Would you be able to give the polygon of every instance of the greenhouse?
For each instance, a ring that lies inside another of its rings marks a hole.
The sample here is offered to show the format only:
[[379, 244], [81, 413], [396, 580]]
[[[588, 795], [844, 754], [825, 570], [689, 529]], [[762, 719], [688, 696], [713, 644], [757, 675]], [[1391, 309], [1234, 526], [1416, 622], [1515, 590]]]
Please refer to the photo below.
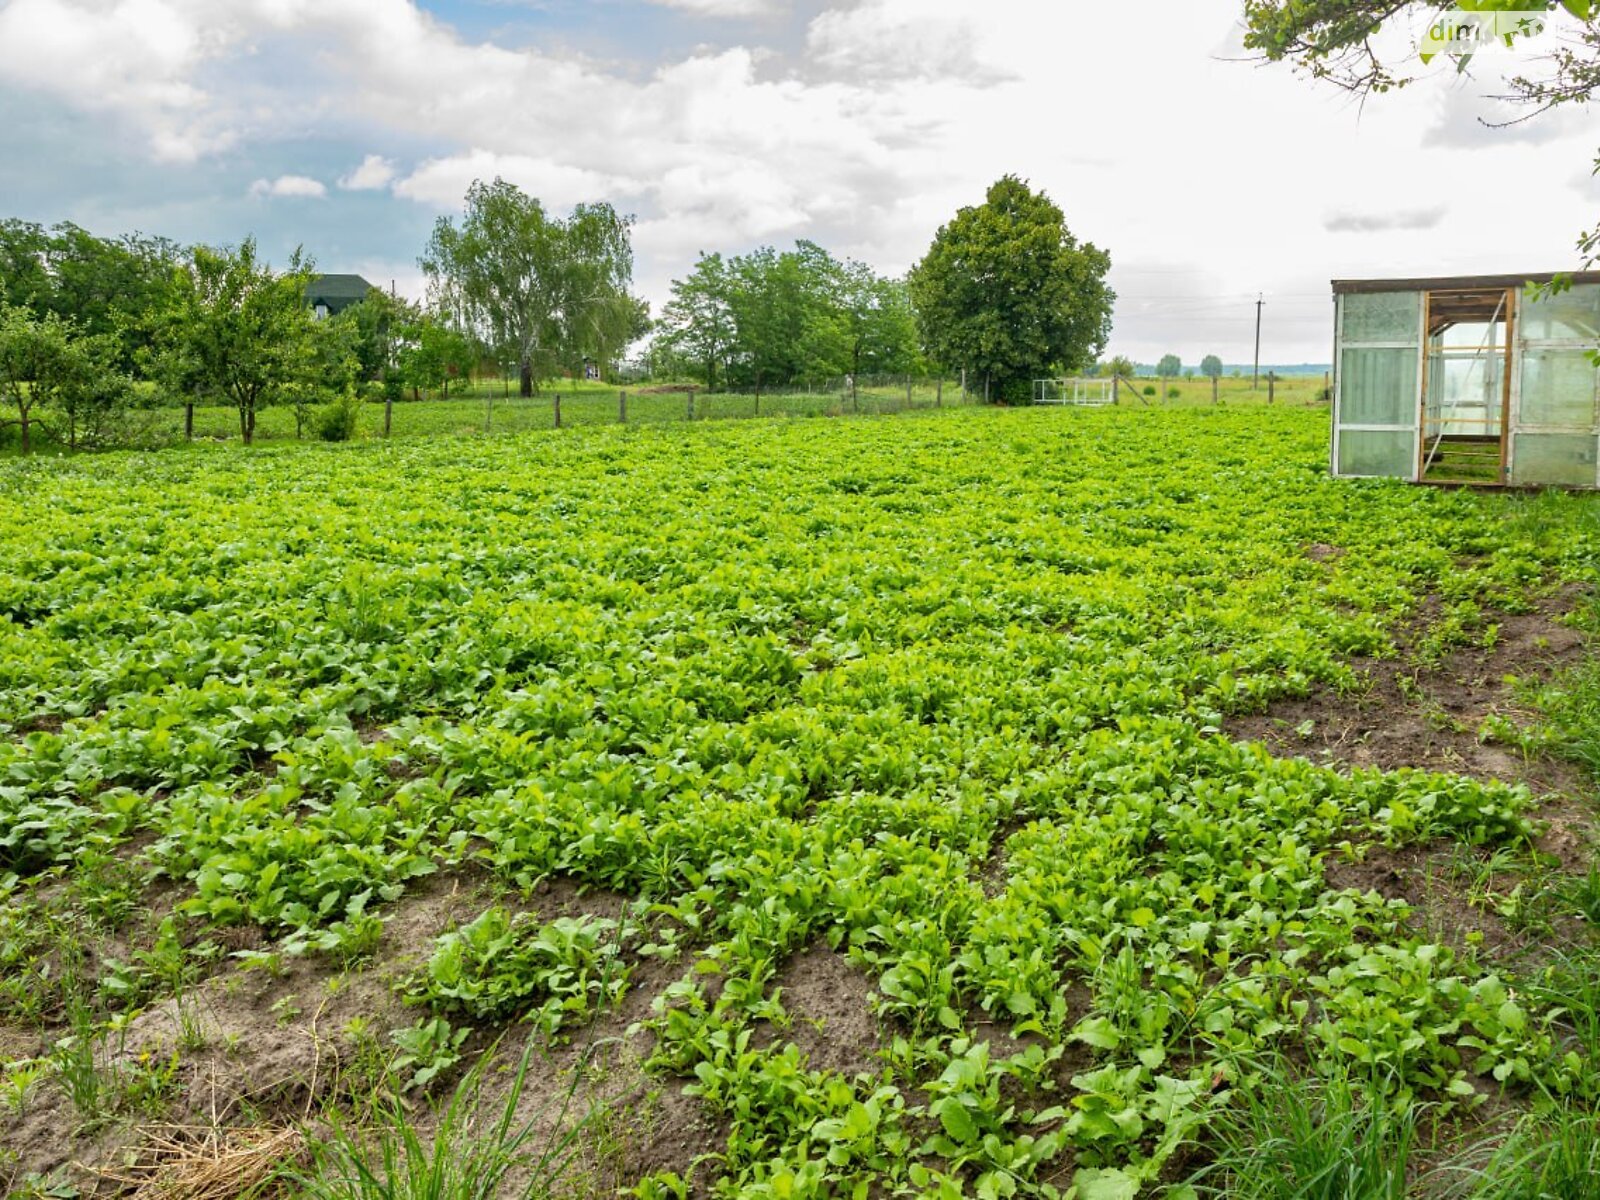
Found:
[[1424, 484], [1600, 488], [1600, 366], [1600, 272], [1567, 275], [1553, 288], [1554, 275], [1336, 281], [1332, 470], [1339, 477], [1396, 477]]

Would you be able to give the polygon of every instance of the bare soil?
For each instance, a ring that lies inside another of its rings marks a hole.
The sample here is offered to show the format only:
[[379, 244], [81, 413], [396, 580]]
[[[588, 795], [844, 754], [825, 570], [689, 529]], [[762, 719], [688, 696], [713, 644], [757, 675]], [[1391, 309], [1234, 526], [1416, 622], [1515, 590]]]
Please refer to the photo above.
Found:
[[[0, 1189], [32, 1175], [65, 1179], [86, 1194], [115, 1194], [119, 1170], [174, 1127], [202, 1130], [315, 1123], [325, 1104], [341, 1104], [371, 1091], [372, 1081], [362, 1058], [362, 1042], [387, 1047], [389, 1031], [414, 1024], [422, 1013], [403, 1004], [394, 985], [421, 962], [434, 938], [497, 902], [538, 913], [542, 921], [582, 913], [615, 918], [628, 905], [626, 897], [558, 880], [541, 885], [530, 897], [505, 896], [489, 877], [471, 869], [430, 876], [389, 909], [382, 943], [371, 959], [347, 969], [328, 955], [283, 956], [270, 966], [233, 964], [179, 996], [156, 1003], [133, 1019], [101, 1056], [107, 1070], [179, 1060], [175, 1082], [161, 1111], [118, 1112], [89, 1130], [65, 1092], [51, 1080], [39, 1084], [20, 1112], [0, 1114]], [[467, 1044], [467, 1062], [433, 1088], [434, 1104], [414, 1096], [416, 1129], [427, 1139], [436, 1130], [442, 1104], [469, 1062], [485, 1051], [492, 1054], [479, 1100], [489, 1113], [502, 1112], [517, 1066], [526, 1052], [531, 1058], [515, 1120], [533, 1127], [535, 1148], [572, 1145], [572, 1155], [561, 1154], [563, 1184], [574, 1195], [603, 1195], [656, 1171], [690, 1174], [696, 1161], [724, 1147], [727, 1130], [709, 1119], [681, 1084], [644, 1074], [650, 1036], [632, 1028], [648, 1016], [655, 996], [683, 973], [683, 964], [631, 961], [630, 988], [619, 1003], [563, 1044], [551, 1045], [522, 1025], [476, 1030]], [[62, 1030], [28, 1031], [0, 1025], [0, 1060], [19, 1061], [44, 1053]], [[260, 931], [240, 930], [242, 948], [263, 947]]]
[[[1529, 612], [1489, 616], [1497, 631], [1488, 645], [1456, 647], [1434, 664], [1417, 661], [1416, 644], [1438, 619], [1439, 605], [1429, 602], [1401, 639], [1398, 657], [1353, 661], [1366, 686], [1350, 696], [1327, 690], [1273, 704], [1266, 712], [1231, 717], [1224, 730], [1234, 740], [1263, 742], [1276, 756], [1299, 757], [1338, 769], [1420, 769], [1526, 786], [1543, 802], [1536, 815], [1544, 827], [1535, 848], [1564, 873], [1586, 872], [1596, 848], [1595, 784], [1578, 765], [1546, 754], [1530, 755], [1479, 739], [1485, 723], [1493, 716], [1527, 728], [1537, 717], [1519, 697], [1525, 682], [1549, 679], [1591, 653], [1585, 637], [1568, 619], [1589, 592], [1571, 585], [1544, 596]], [[1480, 953], [1496, 961], [1521, 961], [1584, 933], [1576, 919], [1553, 917], [1555, 929], [1509, 925], [1494, 904], [1527, 878], [1523, 872], [1491, 869], [1485, 857], [1460, 847], [1437, 845], [1396, 849], [1372, 848], [1358, 862], [1332, 858], [1324, 865], [1330, 887], [1374, 892], [1409, 904], [1418, 931], [1462, 952]], [[1339, 557], [1336, 548], [1313, 546], [1307, 555], [1321, 562]]]

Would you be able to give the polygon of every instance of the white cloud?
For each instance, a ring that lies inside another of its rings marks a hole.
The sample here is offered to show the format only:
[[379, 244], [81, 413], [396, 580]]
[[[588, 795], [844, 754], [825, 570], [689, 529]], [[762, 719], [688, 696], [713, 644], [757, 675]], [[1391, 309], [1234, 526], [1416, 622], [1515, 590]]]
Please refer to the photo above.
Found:
[[1430, 230], [1438, 226], [1446, 216], [1449, 207], [1442, 204], [1419, 209], [1389, 209], [1377, 211], [1343, 211], [1330, 214], [1323, 220], [1326, 231], [1337, 233], [1365, 233]]
[[[471, 40], [403, 0], [0, 0], [0, 88], [39, 93], [110, 123], [165, 161], [313, 138], [362, 148], [405, 141], [432, 155], [407, 169], [371, 154], [339, 182], [346, 189], [387, 187], [406, 201], [451, 212], [473, 179], [503, 175], [558, 209], [602, 197], [637, 215], [638, 280], [659, 307], [666, 284], [700, 249], [732, 251], [803, 235], [897, 273], [918, 259], [938, 226], [1004, 172], [1022, 174], [1062, 203], [1075, 234], [1112, 250], [1122, 300], [1113, 348], [1144, 358], [1172, 349], [1188, 361], [1212, 350], [1236, 362], [1252, 348], [1254, 294], [1267, 291], [1270, 360], [1326, 357], [1327, 280], [1335, 276], [1541, 269], [1570, 265], [1572, 237], [1593, 222], [1593, 191], [1571, 185], [1593, 158], [1593, 128], [1559, 116], [1512, 130], [1483, 130], [1462, 87], [1440, 79], [1359, 105], [1288, 71], [1222, 60], [1237, 43], [1238, 0], [1191, 0], [1147, 19], [1120, 5], [1042, 5], [1033, 0], [821, 0], [797, 42], [793, 21], [728, 27], [747, 43], [629, 62]], [[795, 12], [775, 0], [654, 0], [705, 17]], [[321, 182], [297, 176], [261, 180], [263, 195], [326, 195]], [[1539, 221], [1505, 222], [1531, 194], [1542, 197]], [[1340, 230], [1363, 222], [1392, 226], [1383, 236], [1353, 237]], [[397, 244], [383, 254], [403, 262], [420, 247]]]
[[459, 208], [470, 185], [477, 180], [506, 179], [554, 209], [567, 209], [578, 203], [602, 200], [616, 194], [616, 184], [605, 176], [582, 167], [526, 155], [502, 154], [475, 148], [465, 153], [426, 161], [393, 185], [394, 192], [400, 196], [450, 212]]
[[183, 4], [156, 0], [116, 0], [112, 3], [86, 3], [81, 0], [12, 0], [0, 10], [0, 82], [52, 95], [91, 112], [136, 114], [158, 159], [188, 162], [231, 141], [227, 131], [211, 128], [204, 111], [208, 96], [192, 76], [208, 52], [209, 35]]
[[301, 175], [286, 174], [271, 180], [259, 179], [250, 186], [250, 195], [260, 197], [297, 198], [324, 198], [327, 194], [327, 188], [321, 181]]
[[962, 13], [942, 13], [922, 0], [861, 0], [853, 6], [824, 10], [808, 26], [807, 48], [815, 63], [831, 72], [859, 79], [952, 78], [970, 83], [992, 82], [1008, 76], [1001, 47], [989, 51], [982, 25]]
[[359, 165], [346, 175], [339, 179], [338, 186], [345, 190], [380, 190], [388, 186], [396, 178], [397, 170], [393, 161], [376, 154], [368, 154]]
[[739, 18], [770, 15], [781, 11], [787, 6], [779, 0], [648, 0], [652, 4], [675, 9], [699, 16], [718, 18]]

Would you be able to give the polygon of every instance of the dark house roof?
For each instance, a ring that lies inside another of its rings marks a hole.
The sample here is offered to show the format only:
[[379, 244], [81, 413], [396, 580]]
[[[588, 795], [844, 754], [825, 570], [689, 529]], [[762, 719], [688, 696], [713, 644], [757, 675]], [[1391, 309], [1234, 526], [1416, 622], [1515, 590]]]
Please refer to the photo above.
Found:
[[362, 277], [354, 274], [325, 274], [313, 278], [306, 287], [307, 300], [310, 305], [326, 307], [330, 313], [336, 313], [366, 298], [375, 287]]
[[[1557, 278], [1558, 273], [1547, 272], [1518, 275], [1492, 275], [1376, 280], [1332, 280], [1332, 289], [1335, 294], [1362, 294], [1400, 292], [1495, 289], [1519, 288], [1529, 284], [1546, 284]], [[1563, 274], [1575, 284], [1600, 284], [1600, 272], [1570, 272]]]

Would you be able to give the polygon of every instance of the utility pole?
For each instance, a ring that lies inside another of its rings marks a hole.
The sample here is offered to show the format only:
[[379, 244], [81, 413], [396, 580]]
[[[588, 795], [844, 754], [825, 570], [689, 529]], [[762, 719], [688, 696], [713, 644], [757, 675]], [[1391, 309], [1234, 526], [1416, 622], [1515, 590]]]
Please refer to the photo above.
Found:
[[1252, 390], [1259, 390], [1259, 378], [1262, 317], [1262, 311], [1264, 304], [1264, 295], [1258, 293], [1255, 350]]

